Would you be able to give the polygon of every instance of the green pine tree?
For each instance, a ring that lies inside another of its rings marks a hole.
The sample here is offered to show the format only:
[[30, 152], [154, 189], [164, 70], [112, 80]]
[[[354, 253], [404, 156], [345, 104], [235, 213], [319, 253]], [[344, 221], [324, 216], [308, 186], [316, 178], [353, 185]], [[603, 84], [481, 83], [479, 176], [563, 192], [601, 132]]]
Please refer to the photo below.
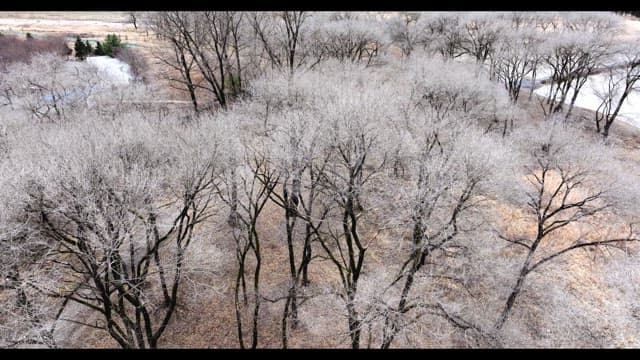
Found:
[[112, 45], [108, 42], [105, 41], [104, 46], [103, 44], [103, 49], [104, 55], [112, 56], [113, 52], [113, 50]]
[[94, 53], [97, 56], [101, 56], [105, 55], [105, 52], [102, 45], [100, 41], [97, 41], [96, 47]]
[[121, 39], [115, 34], [108, 34], [104, 42], [103, 48], [105, 55], [107, 55], [113, 57], [115, 52], [117, 48], [121, 47]]
[[79, 36], [77, 36], [74, 46], [75, 54], [76, 58], [83, 60], [86, 58], [87, 52], [86, 46], [84, 42], [83, 43]]
[[85, 52], [87, 56], [92, 55], [93, 55], [94, 51], [94, 50], [88, 40], [86, 40], [85, 43]]
[[115, 34], [110, 34], [108, 35], [107, 36], [107, 42], [111, 43], [111, 44], [113, 48], [120, 47], [121, 45], [121, 41], [120, 37]]

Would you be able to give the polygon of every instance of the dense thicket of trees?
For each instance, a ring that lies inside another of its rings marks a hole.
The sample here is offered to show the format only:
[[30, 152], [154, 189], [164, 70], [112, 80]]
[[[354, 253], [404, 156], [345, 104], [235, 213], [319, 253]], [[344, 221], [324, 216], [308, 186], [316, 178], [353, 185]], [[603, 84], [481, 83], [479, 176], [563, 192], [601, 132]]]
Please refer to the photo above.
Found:
[[[189, 97], [189, 106], [171, 108], [160, 100], [167, 94], [138, 80], [125, 87], [106, 82], [87, 62], [70, 62], [51, 53], [5, 66], [0, 80], [0, 347], [69, 346], [72, 331], [101, 334], [103, 347], [148, 348], [180, 345], [181, 334], [215, 328], [207, 345], [245, 348], [319, 346], [374, 348], [429, 346], [637, 346], [632, 319], [637, 287], [621, 278], [620, 273], [637, 274], [639, 175], [620, 147], [577, 125], [571, 113], [577, 94], [596, 71], [610, 80], [596, 122], [605, 136], [638, 77], [637, 48], [605, 36], [618, 27], [615, 14], [514, 13], [448, 13], [160, 12], [130, 14], [134, 26], [153, 30], [167, 45], [153, 54], [166, 80]], [[540, 102], [546, 114], [535, 116], [521, 92], [548, 71], [551, 95]], [[590, 305], [599, 295], [608, 299], [597, 312]], [[103, 51], [117, 39], [95, 45]], [[588, 286], [572, 283], [577, 278], [592, 282]]]

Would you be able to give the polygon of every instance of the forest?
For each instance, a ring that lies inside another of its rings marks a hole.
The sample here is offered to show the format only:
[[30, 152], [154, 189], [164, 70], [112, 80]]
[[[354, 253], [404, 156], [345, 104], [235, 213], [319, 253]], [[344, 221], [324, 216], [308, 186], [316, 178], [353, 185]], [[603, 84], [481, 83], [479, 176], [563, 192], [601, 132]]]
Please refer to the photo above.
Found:
[[[122, 13], [122, 24], [148, 44], [106, 32], [93, 36], [118, 45], [117, 57], [74, 51], [91, 47], [88, 34], [15, 36], [0, 27], [0, 348], [533, 348], [548, 347], [591, 348], [640, 347], [640, 109], [640, 81], [640, 28], [635, 17], [609, 12], [300, 12], [167, 11]], [[113, 78], [102, 66], [116, 63], [127, 75]]]

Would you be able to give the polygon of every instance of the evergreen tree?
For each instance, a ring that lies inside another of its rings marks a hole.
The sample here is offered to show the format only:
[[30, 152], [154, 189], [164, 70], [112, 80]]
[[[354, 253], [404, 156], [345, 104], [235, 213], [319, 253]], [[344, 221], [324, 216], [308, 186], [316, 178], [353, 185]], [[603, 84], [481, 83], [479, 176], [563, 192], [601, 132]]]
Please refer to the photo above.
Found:
[[74, 46], [75, 54], [76, 58], [83, 60], [86, 58], [87, 51], [85, 43], [81, 40], [79, 36], [77, 36]]
[[121, 45], [121, 39], [115, 34], [111, 34], [107, 35], [106, 41], [110, 43], [111, 44], [113, 48], [120, 47]]
[[115, 34], [108, 34], [104, 42], [103, 48], [105, 55], [109, 55], [109, 56], [113, 57], [115, 52], [117, 48], [121, 47], [121, 39]]
[[97, 56], [101, 56], [105, 55], [105, 52], [100, 41], [97, 41], [96, 47], [94, 53]]
[[93, 55], [94, 51], [94, 50], [88, 40], [86, 40], [85, 43], [85, 50], [86, 56]]
[[105, 41], [103, 47], [104, 56], [105, 55], [112, 56], [113, 50], [112, 46], [109, 42]]

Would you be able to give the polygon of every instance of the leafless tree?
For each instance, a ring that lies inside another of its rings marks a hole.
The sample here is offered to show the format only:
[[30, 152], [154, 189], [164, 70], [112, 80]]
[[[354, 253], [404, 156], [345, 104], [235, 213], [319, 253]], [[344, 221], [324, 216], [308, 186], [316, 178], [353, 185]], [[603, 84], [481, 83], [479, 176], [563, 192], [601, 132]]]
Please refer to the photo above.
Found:
[[499, 37], [499, 34], [505, 30], [502, 28], [503, 22], [499, 20], [497, 14], [491, 13], [470, 13], [462, 17], [461, 22], [463, 36], [460, 47], [463, 52], [472, 55], [475, 59], [477, 63], [483, 64], [488, 59], [495, 49], [495, 44]]
[[546, 104], [545, 113], [550, 114], [563, 111], [565, 102], [569, 94], [573, 92], [568, 108], [565, 113], [565, 118], [569, 117], [579, 93], [588, 78], [597, 68], [601, 66], [602, 62], [609, 53], [610, 42], [604, 34], [595, 34], [583, 32], [564, 32], [552, 38], [545, 44], [549, 49], [544, 58], [544, 62], [552, 71], [551, 86], [545, 104]]
[[[402, 233], [408, 234], [410, 245], [401, 257], [402, 265], [388, 288], [400, 286], [389, 302], [394, 305], [378, 307], [383, 319], [381, 348], [389, 348], [398, 334], [403, 331], [416, 319], [427, 314], [445, 318], [455, 327], [463, 330], [472, 329], [481, 336], [485, 335], [480, 327], [467, 320], [449, 313], [441, 303], [432, 303], [421, 300], [421, 296], [412, 295], [415, 279], [426, 264], [432, 264], [459, 251], [464, 246], [458, 241], [461, 235], [471, 233], [478, 228], [477, 211], [482, 208], [482, 195], [491, 193], [493, 189], [489, 184], [495, 182], [498, 176], [499, 163], [504, 157], [500, 145], [475, 133], [444, 121], [439, 123], [422, 116], [417, 116], [406, 130], [409, 135], [407, 141], [412, 145], [406, 153], [409, 171], [403, 179], [401, 187], [392, 192], [393, 200], [389, 199], [387, 212], [399, 217], [397, 222], [402, 228]], [[473, 124], [466, 124], [473, 129]]]
[[636, 52], [637, 46], [625, 43], [621, 52], [623, 64], [621, 68], [615, 67], [611, 67], [605, 72], [606, 82], [603, 89], [595, 89], [596, 93], [601, 101], [595, 113], [596, 131], [602, 134], [605, 138], [608, 137], [611, 126], [620, 112], [623, 105], [628, 97], [633, 91], [638, 89], [637, 83], [640, 78], [640, 53]]
[[328, 14], [324, 17], [318, 16], [314, 17], [315, 22], [312, 37], [314, 45], [321, 56], [333, 58], [343, 61], [348, 61], [356, 63], [363, 62], [368, 65], [376, 58], [384, 45], [382, 29], [376, 27], [373, 19], [369, 19], [364, 15], [356, 13], [335, 13], [333, 14]]
[[372, 178], [379, 174], [386, 163], [386, 156], [383, 149], [379, 147], [381, 134], [379, 126], [380, 122], [379, 117], [384, 116], [384, 111], [377, 103], [377, 97], [373, 94], [361, 93], [360, 97], [337, 99], [334, 108], [334, 112], [327, 114], [324, 120], [327, 131], [325, 135], [329, 142], [326, 149], [331, 160], [319, 175], [320, 184], [319, 189], [326, 197], [333, 200], [334, 212], [329, 216], [319, 240], [325, 255], [338, 272], [341, 284], [339, 295], [346, 305], [349, 333], [352, 348], [360, 348], [363, 319], [355, 303], [359, 280], [364, 268], [367, 248], [373, 234], [365, 235], [362, 229], [367, 223], [367, 195]]
[[16, 106], [22, 108], [33, 118], [43, 122], [58, 122], [63, 121], [74, 115], [78, 109], [87, 108], [87, 99], [95, 90], [98, 86], [99, 80], [97, 74], [97, 69], [91, 67], [84, 63], [70, 63], [52, 54], [45, 54], [32, 57], [30, 63], [16, 63], [8, 67], [8, 75], [6, 79], [7, 89], [11, 94], [20, 97], [20, 102]]
[[570, 129], [563, 129], [562, 125], [555, 123], [551, 131], [545, 133], [542, 137], [533, 139], [528, 148], [531, 163], [525, 167], [526, 173], [526, 180], [530, 186], [526, 193], [526, 203], [527, 209], [535, 225], [535, 235], [532, 239], [525, 236], [501, 236], [504, 240], [524, 250], [525, 258], [521, 266], [515, 283], [511, 289], [495, 327], [499, 331], [508, 319], [529, 274], [537, 270], [543, 265], [567, 253], [580, 249], [591, 247], [623, 245], [628, 242], [640, 240], [631, 225], [628, 235], [596, 240], [587, 240], [580, 238], [567, 245], [555, 246], [549, 244], [557, 231], [575, 223], [588, 219], [612, 206], [607, 197], [610, 190], [607, 186], [612, 180], [598, 181], [600, 175], [594, 165], [592, 154], [585, 154], [585, 148], [574, 149], [576, 138]]
[[[535, 71], [538, 61], [538, 47], [543, 40], [535, 32], [524, 29], [505, 36], [500, 39], [497, 46], [496, 52], [493, 56], [494, 67], [497, 79], [503, 83], [507, 91], [512, 102], [516, 103], [519, 96], [523, 81], [527, 75]], [[529, 86], [533, 87], [533, 84]]]
[[28, 228], [15, 223], [8, 219], [5, 214], [3, 221], [6, 227], [0, 233], [0, 259], [3, 263], [0, 267], [0, 275], [3, 279], [0, 283], [0, 289], [12, 293], [13, 303], [5, 304], [0, 312], [0, 316], [3, 320], [0, 329], [0, 342], [4, 348], [11, 348], [25, 346], [40, 346], [55, 348], [59, 346], [53, 336], [57, 321], [67, 302], [52, 302], [42, 298], [36, 289], [29, 284], [29, 275], [24, 273], [31, 263], [36, 262], [45, 255], [42, 244], [26, 241], [29, 234]]
[[[197, 235], [196, 226], [209, 217], [213, 197], [212, 185], [217, 173], [215, 140], [210, 141], [208, 150], [195, 142], [203, 140], [191, 132], [191, 137], [172, 141], [164, 136], [173, 129], [156, 129], [134, 118], [135, 126], [122, 121], [116, 128], [95, 123], [75, 124], [79, 135], [73, 144], [68, 141], [53, 142], [49, 157], [42, 155], [44, 168], [35, 173], [31, 180], [26, 181], [24, 190], [28, 196], [23, 208], [23, 220], [32, 227], [34, 241], [45, 241], [48, 247], [44, 263], [57, 269], [59, 277], [50, 284], [42, 279], [32, 279], [32, 285], [46, 295], [79, 304], [101, 315], [102, 319], [93, 324], [73, 319], [69, 321], [106, 331], [123, 348], [156, 348], [172, 317], [178, 302], [179, 288], [184, 276], [185, 253]], [[150, 287], [151, 282], [159, 284], [159, 289]], [[102, 149], [90, 155], [92, 147]]]
[[[199, 103], [196, 93], [196, 89], [200, 87], [199, 82], [194, 80], [194, 60], [188, 50], [188, 43], [180, 28], [184, 14], [177, 12], [160, 12], [148, 14], [145, 18], [146, 27], [149, 28], [162, 38], [170, 43], [171, 52], [163, 51], [158, 51], [155, 56], [162, 64], [166, 65], [169, 71], [166, 75], [167, 79], [172, 83], [176, 83], [179, 90], [187, 90], [195, 112], [199, 112]], [[177, 76], [173, 75], [177, 72]]]
[[[507, 94], [504, 89], [494, 82], [490, 80], [473, 65], [450, 62], [432, 58], [425, 61], [416, 59], [407, 62], [408, 70], [406, 81], [410, 86], [409, 98], [412, 106], [418, 106], [428, 110], [434, 117], [441, 120], [454, 113], [460, 117], [475, 119], [476, 123], [486, 127], [488, 133], [493, 129], [499, 129], [501, 123], [503, 136], [513, 126], [512, 107], [509, 102]], [[473, 86], [469, 84], [468, 79], [474, 79]]]
[[445, 13], [435, 13], [425, 19], [424, 24], [427, 33], [426, 37], [432, 39], [426, 44], [432, 49], [447, 59], [458, 57], [461, 55], [460, 50], [463, 37], [460, 27], [460, 15], [456, 13], [443, 12]]
[[308, 41], [308, 24], [307, 19], [312, 15], [302, 11], [285, 11], [281, 12], [253, 13], [248, 15], [248, 19], [255, 33], [255, 35], [268, 59], [271, 66], [277, 68], [287, 68], [292, 72], [299, 67], [307, 62], [309, 53], [307, 41]]
[[[177, 39], [173, 44], [180, 71], [186, 79], [186, 73], [190, 73], [192, 60], [205, 82], [198, 84], [192, 81], [186, 80], [186, 85], [203, 89], [212, 95], [219, 106], [223, 108], [227, 107], [230, 98], [238, 96], [243, 90], [243, 76], [242, 51], [244, 44], [242, 27], [245, 14], [241, 12], [177, 12], [161, 16], [160, 25], [167, 28], [164, 32], [168, 37]], [[188, 52], [190, 59], [183, 58]]]
[[418, 23], [421, 16], [421, 13], [409, 12], [402, 12], [400, 15], [389, 20], [387, 30], [392, 42], [396, 44], [401, 48], [402, 52], [405, 56], [409, 56], [414, 49], [422, 40], [422, 29]]
[[[234, 298], [237, 334], [240, 347], [244, 349], [248, 346], [254, 350], [258, 345], [260, 331], [259, 322], [261, 305], [264, 299], [260, 289], [262, 258], [260, 233], [257, 228], [257, 223], [279, 180], [279, 175], [268, 162], [268, 157], [259, 151], [253, 152], [251, 142], [243, 143], [235, 143], [236, 153], [228, 170], [223, 176], [223, 181], [216, 191], [221, 200], [227, 205], [230, 212], [229, 219], [236, 248], [237, 272], [234, 288]], [[249, 345], [245, 342], [244, 315], [244, 308], [250, 306], [251, 338]], [[250, 305], [249, 298], [248, 286], [251, 286], [252, 299]]]
[[138, 20], [139, 16], [138, 12], [133, 11], [127, 12], [129, 24], [130, 22], [134, 27], [137, 31], [138, 27]]

